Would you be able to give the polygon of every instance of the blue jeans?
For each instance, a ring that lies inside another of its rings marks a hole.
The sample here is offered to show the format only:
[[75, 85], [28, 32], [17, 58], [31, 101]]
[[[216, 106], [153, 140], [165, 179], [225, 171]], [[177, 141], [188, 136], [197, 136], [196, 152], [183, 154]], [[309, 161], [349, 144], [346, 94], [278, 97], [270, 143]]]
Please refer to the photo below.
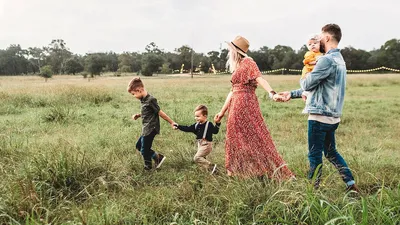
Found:
[[136, 149], [141, 152], [142, 155], [144, 159], [145, 167], [149, 168], [148, 169], [152, 168], [152, 158], [154, 158], [157, 156], [156, 152], [152, 149], [152, 145], [155, 137], [157, 133], [155, 130], [148, 135], [144, 136], [141, 136], [138, 140], [136, 144]]
[[339, 123], [335, 124], [327, 124], [312, 120], [308, 120], [308, 143], [309, 151], [308, 155], [310, 166], [308, 177], [309, 179], [316, 178], [315, 185], [319, 186], [320, 179], [322, 172], [322, 152], [324, 152], [325, 157], [337, 168], [344, 182], [349, 186], [355, 183], [353, 176], [345, 161], [342, 156], [338, 153], [336, 149], [335, 136], [335, 132], [338, 127]]

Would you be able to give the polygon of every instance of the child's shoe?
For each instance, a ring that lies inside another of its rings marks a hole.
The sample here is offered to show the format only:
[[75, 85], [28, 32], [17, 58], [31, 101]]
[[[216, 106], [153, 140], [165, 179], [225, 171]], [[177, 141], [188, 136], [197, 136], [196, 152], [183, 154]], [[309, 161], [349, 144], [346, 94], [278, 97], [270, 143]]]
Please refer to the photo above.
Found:
[[158, 156], [155, 160], [154, 158], [155, 163], [155, 167], [156, 169], [160, 168], [160, 167], [166, 158], [164, 155], [158, 153]]
[[210, 167], [211, 175], [216, 174], [218, 172], [217, 165], [218, 164], [214, 164], [210, 165]]

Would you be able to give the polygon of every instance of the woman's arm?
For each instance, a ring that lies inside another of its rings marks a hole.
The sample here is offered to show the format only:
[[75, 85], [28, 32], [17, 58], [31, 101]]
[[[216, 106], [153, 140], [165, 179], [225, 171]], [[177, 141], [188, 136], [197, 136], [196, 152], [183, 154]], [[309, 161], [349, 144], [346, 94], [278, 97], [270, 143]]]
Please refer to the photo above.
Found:
[[269, 84], [264, 78], [260, 77], [259, 77], [257, 78], [256, 79], [257, 83], [269, 93], [271, 93], [275, 94], [274, 90], [272, 88]]
[[231, 99], [233, 93], [234, 92], [230, 91], [222, 108], [220, 112], [215, 116], [214, 121], [217, 123], [219, 123], [221, 120], [223, 116], [224, 116], [230, 105]]

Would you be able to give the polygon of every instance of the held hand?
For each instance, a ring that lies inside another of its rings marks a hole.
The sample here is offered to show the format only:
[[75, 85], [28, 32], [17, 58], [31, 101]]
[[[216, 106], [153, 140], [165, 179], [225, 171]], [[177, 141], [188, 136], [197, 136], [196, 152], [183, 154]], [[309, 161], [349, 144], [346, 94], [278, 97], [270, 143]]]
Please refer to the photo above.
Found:
[[215, 115], [214, 120], [215, 123], [219, 123], [223, 117], [225, 115], [221, 112], [219, 112], [219, 113]]
[[132, 115], [132, 119], [135, 120], [137, 120], [140, 116], [141, 118], [141, 114], [134, 114], [136, 115]]
[[173, 122], [171, 123], [170, 124], [172, 129], [176, 130], [178, 125], [177, 123]]
[[274, 94], [272, 98], [274, 100], [272, 101], [279, 102], [283, 102], [283, 96], [282, 96], [279, 94]]
[[291, 99], [291, 95], [290, 92], [286, 91], [287, 92], [281, 92], [277, 94], [280, 96], [281, 96], [281, 101], [284, 102], [288, 101]]

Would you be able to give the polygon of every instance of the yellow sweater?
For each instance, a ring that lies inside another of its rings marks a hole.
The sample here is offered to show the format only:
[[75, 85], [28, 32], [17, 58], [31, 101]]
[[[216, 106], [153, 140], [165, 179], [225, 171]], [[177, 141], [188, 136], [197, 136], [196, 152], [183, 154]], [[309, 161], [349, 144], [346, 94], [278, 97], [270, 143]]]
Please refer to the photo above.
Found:
[[312, 51], [308, 51], [304, 56], [304, 58], [303, 62], [304, 66], [302, 71], [302, 75], [301, 78], [303, 79], [306, 75], [306, 74], [311, 72], [313, 69], [315, 65], [311, 65], [308, 63], [315, 62], [316, 62], [318, 57], [323, 55], [322, 53], [318, 52], [317, 53]]

